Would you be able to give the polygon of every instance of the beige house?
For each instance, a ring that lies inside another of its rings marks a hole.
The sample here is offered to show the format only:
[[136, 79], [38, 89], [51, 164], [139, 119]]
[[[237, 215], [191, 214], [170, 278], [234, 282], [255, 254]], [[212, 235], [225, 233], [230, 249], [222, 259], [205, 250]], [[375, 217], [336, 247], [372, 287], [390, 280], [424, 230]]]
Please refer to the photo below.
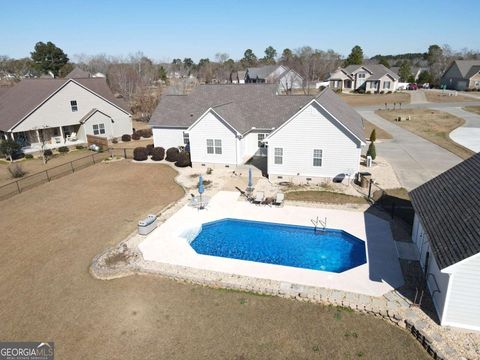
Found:
[[126, 105], [123, 100], [114, 97], [107, 84], [105, 78], [78, 78], [76, 79], [25, 79], [11, 88], [0, 96], [0, 137], [13, 139], [21, 145], [24, 152], [34, 152], [49, 148], [86, 143], [86, 138], [88, 134], [105, 137], [109, 139], [132, 133], [132, 125], [131, 116]]
[[370, 65], [350, 65], [344, 68], [340, 68], [331, 74], [328, 80], [330, 88], [335, 91], [339, 90], [343, 92], [350, 92], [360, 90], [373, 93], [386, 92], [393, 92], [397, 90], [399, 80], [399, 76], [383, 65], [377, 64]]
[[480, 60], [456, 60], [449, 66], [442, 76], [440, 82], [441, 86], [444, 86], [449, 89], [462, 91], [467, 89], [474, 90], [480, 90]]

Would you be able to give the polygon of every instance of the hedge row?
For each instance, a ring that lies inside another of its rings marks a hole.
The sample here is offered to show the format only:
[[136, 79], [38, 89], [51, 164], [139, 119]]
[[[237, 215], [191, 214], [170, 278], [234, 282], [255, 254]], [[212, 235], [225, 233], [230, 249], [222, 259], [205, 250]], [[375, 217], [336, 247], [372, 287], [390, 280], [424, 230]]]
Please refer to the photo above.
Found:
[[151, 144], [146, 147], [138, 147], [134, 149], [133, 156], [134, 160], [139, 161], [144, 161], [148, 159], [149, 155], [153, 161], [160, 161], [165, 160], [170, 162], [174, 162], [176, 167], [186, 167], [191, 166], [190, 154], [184, 151], [180, 152], [177, 148], [169, 148], [165, 153], [165, 149], [161, 147], [155, 147]]

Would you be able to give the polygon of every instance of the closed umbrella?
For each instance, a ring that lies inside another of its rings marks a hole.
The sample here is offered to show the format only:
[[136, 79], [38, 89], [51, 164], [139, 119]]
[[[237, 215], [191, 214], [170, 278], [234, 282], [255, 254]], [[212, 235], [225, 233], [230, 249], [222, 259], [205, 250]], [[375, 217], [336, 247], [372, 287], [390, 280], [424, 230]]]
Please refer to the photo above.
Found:
[[204, 189], [203, 178], [200, 174], [198, 185], [198, 191], [200, 195], [200, 209], [204, 209], [203, 208], [202, 194], [204, 193]]
[[248, 180], [247, 189], [248, 191], [252, 191], [253, 189], [253, 185], [252, 170], [251, 168], [247, 169], [249, 170], [248, 175]]

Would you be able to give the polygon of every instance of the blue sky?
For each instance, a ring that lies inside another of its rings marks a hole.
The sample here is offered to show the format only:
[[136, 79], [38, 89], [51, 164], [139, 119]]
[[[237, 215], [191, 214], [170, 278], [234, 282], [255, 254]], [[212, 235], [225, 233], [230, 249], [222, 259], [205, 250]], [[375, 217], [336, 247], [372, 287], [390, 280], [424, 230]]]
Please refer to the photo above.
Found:
[[480, 45], [478, 15], [480, 11], [480, 0], [441, 0], [361, 1], [357, 0], [325, 1], [252, 1], [206, 0], [202, 1], [166, 0], [25, 0], [21, 2], [2, 1], [0, 16], [0, 54], [15, 57], [28, 56], [37, 41], [52, 41], [71, 57], [76, 54], [93, 54], [126, 55], [139, 51], [156, 60], [191, 57], [196, 61], [204, 57], [214, 58], [216, 52], [225, 52], [235, 59], [241, 58], [245, 49], [251, 47], [260, 58], [266, 46], [271, 45], [280, 53], [286, 46], [293, 49], [306, 45], [325, 50], [330, 48], [346, 56], [354, 45], [359, 44], [369, 57], [379, 53], [422, 52], [432, 43], [447, 44], [458, 50], [467, 47], [479, 51]]

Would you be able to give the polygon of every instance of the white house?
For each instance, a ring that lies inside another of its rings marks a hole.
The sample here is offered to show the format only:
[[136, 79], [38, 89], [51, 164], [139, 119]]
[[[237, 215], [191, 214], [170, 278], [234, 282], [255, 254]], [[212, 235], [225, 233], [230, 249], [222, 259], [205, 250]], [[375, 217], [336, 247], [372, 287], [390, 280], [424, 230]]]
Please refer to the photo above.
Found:
[[293, 70], [283, 65], [268, 65], [260, 67], [249, 67], [245, 72], [245, 83], [266, 83], [273, 84], [275, 83], [279, 85], [279, 91], [286, 92], [295, 89], [301, 89], [303, 86], [303, 77]]
[[365, 143], [362, 118], [330, 90], [326, 89], [317, 96], [293, 95], [276, 95], [277, 85], [252, 85], [248, 86], [228, 85], [203, 85], [196, 88], [188, 95], [164, 95], [150, 120], [155, 146], [169, 147], [188, 146], [193, 166], [216, 167], [235, 167], [244, 164], [253, 157], [266, 157], [268, 175], [272, 181], [313, 182], [323, 179], [355, 174], [359, 168], [361, 148]]
[[416, 213], [413, 226], [412, 237], [419, 251], [421, 264], [424, 270], [427, 285], [432, 297], [441, 325], [457, 327], [473, 330], [480, 331], [480, 172], [480, 152], [410, 192], [412, 203]]
[[379, 64], [371, 64], [367, 65], [350, 65], [344, 68], [338, 68], [335, 72], [331, 73], [329, 79], [331, 90], [339, 90], [343, 92], [350, 92], [360, 90], [373, 93], [382, 92], [392, 92], [396, 91], [398, 86], [399, 76], [383, 65]]
[[5, 138], [10, 137], [22, 145], [24, 152], [33, 152], [48, 148], [85, 143], [87, 134], [101, 136], [109, 139], [132, 133], [132, 125], [131, 116], [126, 105], [122, 100], [114, 97], [107, 84], [105, 78], [80, 78], [78, 79], [25, 79], [14, 86], [0, 96], [0, 135]]

